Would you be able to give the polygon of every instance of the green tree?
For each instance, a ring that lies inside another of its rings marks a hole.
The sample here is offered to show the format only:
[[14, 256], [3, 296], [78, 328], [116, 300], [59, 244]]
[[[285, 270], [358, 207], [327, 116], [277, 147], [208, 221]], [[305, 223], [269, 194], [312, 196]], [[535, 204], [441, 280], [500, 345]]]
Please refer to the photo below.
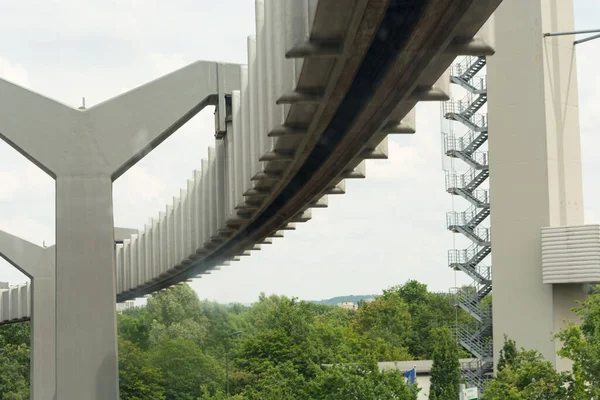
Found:
[[30, 325], [28, 322], [0, 326], [0, 399], [5, 400], [22, 400], [29, 399], [30, 395]]
[[24, 345], [29, 346], [31, 341], [30, 330], [31, 330], [31, 326], [29, 322], [21, 322], [19, 323], [9, 324], [0, 326], [0, 345], [12, 345], [17, 346]]
[[201, 303], [196, 293], [187, 285], [179, 285], [171, 287], [164, 291], [156, 293], [149, 298], [146, 306], [149, 320], [158, 322], [166, 327], [189, 320], [194, 321], [202, 325], [208, 321], [204, 315]]
[[[397, 361], [428, 358], [437, 351], [437, 358], [445, 360], [435, 366], [450, 365], [443, 356], [453, 343], [448, 341], [449, 332], [439, 329], [465, 317], [465, 313], [456, 311], [451, 305], [449, 295], [428, 292], [426, 286], [415, 280], [387, 289], [372, 301], [362, 303], [358, 310], [347, 310], [334, 306], [306, 302], [281, 296], [260, 295], [258, 301], [250, 307], [237, 304], [227, 306], [208, 301], [201, 301], [188, 285], [177, 286], [150, 296], [146, 307], [133, 309], [118, 313], [121, 395], [123, 399], [216, 400], [225, 399], [225, 337], [232, 332], [243, 331], [244, 335], [232, 337], [229, 342], [230, 384], [232, 399], [397, 399], [413, 399], [416, 394], [413, 388], [407, 386], [399, 373], [383, 373], [378, 370], [376, 361]], [[0, 400], [27, 398], [29, 394], [29, 324], [16, 324], [0, 328]], [[585, 388], [583, 377], [594, 373], [594, 365], [586, 360], [594, 354], [595, 342], [591, 326], [570, 337], [585, 341], [587, 352], [580, 351], [580, 387]], [[584, 349], [583, 345], [573, 339], [571, 349]], [[577, 385], [569, 384], [569, 396]]]
[[573, 360], [573, 385], [571, 393], [573, 398], [590, 399], [596, 399], [600, 398], [600, 294], [592, 294], [588, 298], [576, 311], [583, 323], [579, 326], [571, 323], [556, 336], [563, 342], [563, 348], [557, 353], [561, 356]]
[[377, 297], [374, 301], [364, 304], [357, 310], [354, 328], [359, 334], [363, 335], [374, 343], [373, 349], [377, 352], [377, 361], [397, 361], [399, 357], [408, 353], [407, 342], [412, 332], [412, 317], [408, 305], [399, 292], [393, 289], [384, 291], [382, 296]]
[[9, 344], [0, 347], [0, 399], [5, 400], [9, 399], [16, 400], [22, 400], [29, 399], [29, 379], [30, 375], [29, 364], [30, 353], [29, 346], [22, 344], [17, 345]]
[[313, 364], [327, 363], [335, 360], [330, 348], [319, 346], [319, 343], [329, 343], [336, 349], [340, 344], [339, 339], [333, 338], [335, 329], [339, 334], [340, 330], [329, 325], [323, 326], [324, 321], [323, 316], [318, 314], [319, 306], [284, 297], [272, 296], [268, 298], [262, 296], [257, 304], [253, 308], [250, 316], [255, 329], [245, 334], [236, 357], [238, 366], [245, 370], [253, 372], [262, 372], [266, 369], [290, 360], [301, 374], [307, 376], [312, 374]]
[[437, 328], [432, 331], [432, 337], [434, 338], [435, 346], [433, 352], [433, 363], [431, 371], [431, 381], [429, 398], [433, 400], [456, 400], [459, 395], [460, 371], [459, 367], [458, 348], [455, 340], [448, 327]]
[[506, 367], [514, 364], [516, 358], [518, 354], [518, 352], [515, 341], [511, 340], [505, 335], [504, 338], [505, 341], [503, 347], [500, 351], [497, 369], [501, 371]]
[[396, 292], [401, 296], [408, 306], [411, 317], [411, 329], [406, 341], [408, 350], [413, 357], [417, 359], [431, 359], [434, 347], [434, 343], [430, 333], [433, 329], [445, 326], [450, 326], [456, 323], [457, 319], [459, 323], [468, 323], [471, 317], [467, 315], [464, 311], [456, 308], [449, 294], [428, 292], [427, 285], [411, 280], [402, 285], [396, 286], [384, 291], [384, 294]]
[[136, 308], [128, 309], [118, 313], [117, 316], [117, 324], [119, 337], [132, 343], [142, 349], [147, 350], [149, 346], [150, 326], [151, 326], [148, 315], [148, 311], [146, 307], [138, 307]]
[[370, 363], [336, 365], [320, 369], [316, 377], [308, 386], [310, 397], [305, 397], [317, 400], [342, 399], [381, 400], [411, 400], [416, 399], [418, 391], [417, 386], [409, 387], [401, 373], [397, 371], [387, 372], [379, 371], [376, 362]]
[[164, 392], [167, 400], [195, 400], [202, 395], [203, 387], [208, 388], [212, 393], [225, 386], [224, 373], [223, 367], [216, 361], [202, 352], [197, 344], [179, 338], [174, 340], [168, 339], [158, 344], [152, 353], [151, 360], [152, 366], [162, 371], [164, 382]]
[[[574, 399], [570, 396], [571, 378], [569, 373], [557, 373], [551, 363], [544, 360], [542, 356], [536, 351], [519, 350], [511, 361], [505, 363], [503, 369], [498, 371], [497, 376], [487, 385], [483, 398], [485, 400], [557, 400]], [[509, 344], [509, 348], [513, 346]]]
[[119, 338], [119, 375], [120, 397], [123, 400], [165, 400], [163, 385], [164, 387], [163, 373], [160, 369], [153, 367], [150, 362], [148, 354], [146, 354], [134, 344], [123, 338]]
[[310, 398], [306, 392], [306, 380], [304, 376], [298, 372], [292, 362], [284, 362], [284, 363], [269, 366], [251, 386], [247, 386], [242, 393], [244, 399], [249, 400], [292, 400], [306, 398]]

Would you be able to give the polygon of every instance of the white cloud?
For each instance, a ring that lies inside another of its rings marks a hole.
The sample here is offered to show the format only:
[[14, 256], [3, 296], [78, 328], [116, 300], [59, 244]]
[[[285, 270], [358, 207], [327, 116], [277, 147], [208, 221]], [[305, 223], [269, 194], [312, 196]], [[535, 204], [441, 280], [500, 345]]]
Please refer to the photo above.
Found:
[[366, 170], [368, 179], [383, 180], [391, 180], [403, 178], [409, 178], [421, 175], [423, 172], [423, 167], [427, 167], [427, 160], [423, 153], [425, 150], [414, 145], [402, 145], [390, 140], [388, 144], [388, 160], [380, 160], [368, 161]]
[[0, 201], [6, 201], [11, 200], [14, 196], [19, 190], [21, 186], [19, 179], [13, 174], [0, 170], [0, 180], [1, 184], [0, 189]]
[[0, 78], [10, 81], [24, 87], [31, 88], [28, 73], [24, 66], [20, 64], [12, 64], [4, 58], [0, 57]]
[[144, 167], [135, 164], [122, 178], [115, 182], [113, 191], [115, 200], [114, 211], [116, 224], [130, 228], [142, 228], [149, 218], [158, 216], [158, 211], [164, 209], [166, 198], [170, 195], [165, 190], [166, 186], [158, 177], [150, 175]]
[[154, 71], [157, 76], [161, 76], [169, 73], [179, 69], [189, 64], [190, 62], [186, 60], [185, 56], [181, 54], [150, 53], [148, 57], [153, 66]]
[[596, 212], [591, 209], [585, 209], [584, 213], [585, 217], [585, 223], [588, 224], [595, 224], [600, 223], [600, 221], [597, 216]]

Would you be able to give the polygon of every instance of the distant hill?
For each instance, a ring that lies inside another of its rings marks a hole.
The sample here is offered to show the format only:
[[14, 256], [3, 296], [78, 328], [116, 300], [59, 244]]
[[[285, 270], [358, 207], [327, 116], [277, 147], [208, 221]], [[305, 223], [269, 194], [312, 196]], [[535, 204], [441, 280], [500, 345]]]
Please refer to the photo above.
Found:
[[314, 300], [308, 301], [316, 304], [335, 305], [339, 303], [346, 302], [352, 302], [356, 304], [361, 300], [373, 299], [377, 295], [348, 295], [346, 296], [340, 296], [322, 300]]

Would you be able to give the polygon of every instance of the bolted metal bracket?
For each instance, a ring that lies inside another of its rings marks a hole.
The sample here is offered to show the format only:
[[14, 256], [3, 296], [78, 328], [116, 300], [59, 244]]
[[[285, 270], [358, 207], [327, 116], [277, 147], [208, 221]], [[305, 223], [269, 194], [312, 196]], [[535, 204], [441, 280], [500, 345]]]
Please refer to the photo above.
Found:
[[232, 106], [231, 93], [227, 93], [226, 89], [227, 85], [226, 78], [226, 73], [224, 64], [218, 63], [217, 66], [217, 86], [218, 90], [217, 97], [217, 101], [215, 111], [215, 139], [223, 139], [227, 131], [227, 125], [232, 122]]
[[[218, 141], [224, 138], [227, 132], [227, 125], [232, 123], [232, 95], [222, 95], [224, 96], [219, 96], [219, 100], [214, 112], [215, 118], [215, 137]], [[221, 98], [223, 100], [221, 103]]]

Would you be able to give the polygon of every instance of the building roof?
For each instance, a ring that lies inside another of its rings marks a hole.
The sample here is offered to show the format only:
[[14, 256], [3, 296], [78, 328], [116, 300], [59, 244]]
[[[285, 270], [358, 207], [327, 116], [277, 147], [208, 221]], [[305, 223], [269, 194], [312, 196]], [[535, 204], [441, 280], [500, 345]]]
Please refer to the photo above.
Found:
[[[413, 360], [411, 361], [405, 361], [379, 362], [378, 365], [380, 370], [384, 371], [389, 370], [393, 370], [408, 371], [415, 367], [417, 374], [429, 374], [431, 370], [433, 364], [433, 360]], [[466, 369], [465, 366], [470, 364], [475, 359], [460, 359], [461, 369]]]

